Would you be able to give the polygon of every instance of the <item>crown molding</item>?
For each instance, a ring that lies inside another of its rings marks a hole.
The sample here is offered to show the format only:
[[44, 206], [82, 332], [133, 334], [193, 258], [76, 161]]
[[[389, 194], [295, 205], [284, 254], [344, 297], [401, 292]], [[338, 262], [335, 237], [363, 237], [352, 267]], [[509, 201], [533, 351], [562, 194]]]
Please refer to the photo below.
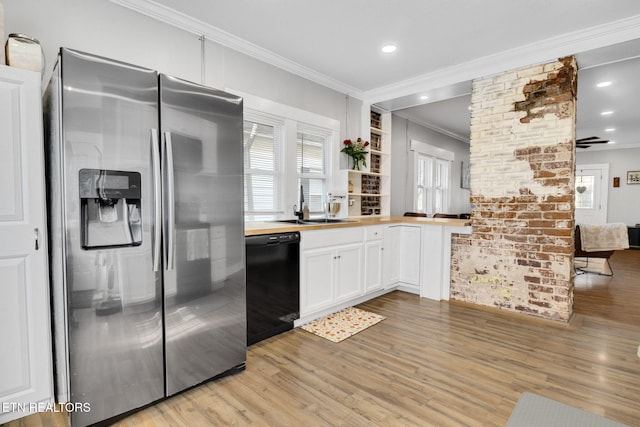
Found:
[[438, 70], [368, 91], [364, 91], [283, 57], [275, 53], [204, 22], [150, 0], [108, 0], [113, 3], [220, 44], [224, 46], [339, 92], [361, 100], [366, 104], [374, 104], [471, 80], [534, 64], [550, 61], [562, 57], [622, 42], [640, 38], [640, 14], [623, 19], [550, 38]]
[[364, 102], [372, 104], [431, 90], [457, 83], [495, 74], [529, 65], [541, 63], [586, 51], [640, 38], [640, 15], [635, 15], [630, 17], [604, 24], [550, 38], [494, 54], [418, 76], [389, 85], [363, 92]]
[[463, 136], [458, 134], [439, 127], [428, 122], [411, 117], [404, 112], [400, 111], [394, 111], [393, 114], [401, 118], [413, 123], [442, 134], [453, 139], [463, 142], [470, 145], [470, 139]]
[[195, 35], [202, 36], [209, 40], [281, 69], [355, 98], [362, 99], [363, 94], [361, 90], [324, 74], [316, 71], [283, 57], [273, 52], [190, 16], [150, 0], [110, 0], [110, 2], [142, 14]]

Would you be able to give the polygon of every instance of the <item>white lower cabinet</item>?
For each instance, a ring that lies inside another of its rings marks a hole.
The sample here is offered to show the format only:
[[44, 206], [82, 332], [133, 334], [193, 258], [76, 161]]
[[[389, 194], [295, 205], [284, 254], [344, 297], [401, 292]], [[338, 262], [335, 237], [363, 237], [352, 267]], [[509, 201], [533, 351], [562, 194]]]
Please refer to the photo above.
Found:
[[384, 233], [384, 251], [382, 263], [382, 280], [384, 286], [390, 286], [400, 281], [400, 268], [401, 254], [400, 250], [401, 246], [401, 225], [387, 227]]
[[363, 290], [363, 271], [362, 262], [363, 256], [362, 243], [335, 248], [335, 256], [334, 260], [336, 268], [335, 281], [335, 302], [345, 301], [362, 294]]
[[449, 239], [451, 232], [470, 233], [470, 227], [448, 227], [452, 231], [445, 235], [444, 227], [440, 225], [391, 224], [301, 231], [301, 300], [300, 319], [296, 324], [302, 324], [324, 315], [378, 296], [395, 288], [437, 300], [449, 297], [442, 289], [448, 289], [449, 276], [444, 274], [450, 267], [449, 249], [444, 252], [444, 240]]
[[386, 284], [383, 282], [385, 251], [385, 243], [384, 239], [385, 233], [385, 226], [374, 226], [365, 228], [365, 237], [364, 250], [365, 258], [364, 267], [365, 271], [364, 280], [364, 284], [365, 292], [373, 291], [381, 289]]
[[361, 227], [343, 229], [315, 230], [301, 233], [301, 318], [308, 314], [317, 312], [362, 295], [363, 291], [363, 232]]
[[332, 247], [328, 249], [318, 249], [305, 251], [302, 255], [301, 264], [301, 316], [305, 314], [317, 311], [332, 305], [334, 301], [334, 280], [335, 274], [334, 251]]
[[415, 286], [416, 293], [419, 293], [420, 279], [420, 269], [422, 262], [421, 252], [422, 234], [422, 226], [412, 226], [404, 225], [400, 227], [401, 231], [400, 244], [400, 281], [407, 285]]

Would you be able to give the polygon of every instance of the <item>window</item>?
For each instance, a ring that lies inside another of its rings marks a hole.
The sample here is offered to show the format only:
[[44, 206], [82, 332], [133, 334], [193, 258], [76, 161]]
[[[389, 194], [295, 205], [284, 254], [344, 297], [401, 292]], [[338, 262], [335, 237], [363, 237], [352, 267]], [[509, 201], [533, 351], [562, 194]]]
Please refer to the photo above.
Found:
[[575, 188], [575, 209], [594, 209], [594, 199], [595, 175], [581, 175], [576, 179]]
[[411, 150], [414, 151], [415, 161], [415, 186], [414, 211], [432, 215], [436, 213], [447, 213], [449, 208], [450, 192], [450, 178], [451, 162], [455, 156], [452, 152], [417, 141], [411, 140]]
[[329, 134], [325, 131], [305, 129], [305, 127], [299, 127], [297, 132], [296, 149], [296, 167], [298, 178], [298, 185], [304, 189], [304, 199], [309, 208], [310, 214], [319, 214], [324, 212], [324, 197], [326, 193], [325, 189], [326, 173], [326, 157], [325, 153]]
[[294, 204], [299, 210], [299, 191], [301, 184], [304, 189], [304, 198], [312, 215], [317, 216], [324, 214], [324, 204], [326, 196], [331, 190], [332, 155], [337, 157], [337, 143], [340, 127], [340, 121], [232, 90], [242, 96], [244, 101], [244, 193], [245, 221], [264, 221], [288, 218], [292, 218]]
[[281, 197], [283, 179], [282, 174], [282, 158], [281, 154], [282, 138], [282, 124], [265, 118], [253, 118], [253, 120], [244, 120], [244, 190], [245, 216], [249, 219], [254, 220], [269, 219], [283, 211]]

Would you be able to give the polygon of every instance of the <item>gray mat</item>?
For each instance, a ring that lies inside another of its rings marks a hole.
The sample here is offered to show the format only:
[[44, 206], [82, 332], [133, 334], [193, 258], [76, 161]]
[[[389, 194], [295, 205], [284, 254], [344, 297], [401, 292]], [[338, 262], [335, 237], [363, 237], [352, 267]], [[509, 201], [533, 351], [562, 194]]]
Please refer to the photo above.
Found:
[[599, 416], [532, 393], [525, 392], [520, 397], [507, 423], [506, 427], [608, 427], [630, 427], [623, 424]]

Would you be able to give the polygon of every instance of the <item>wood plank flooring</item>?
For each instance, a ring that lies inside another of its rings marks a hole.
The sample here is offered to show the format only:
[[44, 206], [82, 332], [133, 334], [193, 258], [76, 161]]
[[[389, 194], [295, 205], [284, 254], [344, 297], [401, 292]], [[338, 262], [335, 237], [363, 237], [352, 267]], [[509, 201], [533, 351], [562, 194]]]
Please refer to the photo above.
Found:
[[578, 275], [575, 280], [574, 303], [574, 312], [640, 326], [640, 276], [640, 250], [626, 250], [622, 251], [615, 251], [610, 260], [614, 276], [610, 277], [593, 274]]
[[[118, 426], [301, 426], [504, 426], [522, 392], [530, 391], [632, 426], [640, 426], [640, 359], [636, 354], [640, 341], [640, 323], [637, 316], [640, 299], [640, 251], [626, 251], [611, 258], [615, 275], [612, 279], [593, 276], [576, 278], [575, 315], [568, 325], [452, 302], [436, 302], [397, 291], [358, 306], [388, 317], [384, 321], [340, 343], [333, 343], [299, 329], [293, 330], [249, 347], [246, 371], [198, 387], [138, 412], [119, 422]], [[63, 426], [64, 419], [48, 415], [35, 415], [9, 424], [9, 426]]]

